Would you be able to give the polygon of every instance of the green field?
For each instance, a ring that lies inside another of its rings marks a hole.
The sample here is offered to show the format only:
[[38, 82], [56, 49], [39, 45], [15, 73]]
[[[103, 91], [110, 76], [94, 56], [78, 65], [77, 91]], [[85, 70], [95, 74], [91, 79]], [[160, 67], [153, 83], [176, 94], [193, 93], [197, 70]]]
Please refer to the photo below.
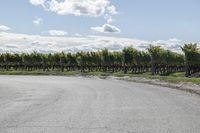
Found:
[[47, 72], [39, 71], [0, 71], [0, 74], [3, 75], [47, 75], [64, 76], [69, 76], [78, 75], [87, 76], [91, 75], [96, 76], [112, 76], [121, 77], [125, 76], [136, 77], [144, 77], [148, 79], [158, 79], [164, 81], [176, 83], [181, 82], [189, 82], [197, 84], [200, 84], [200, 78], [189, 78], [184, 76], [185, 73], [183, 72], [179, 72], [170, 74], [166, 76], [155, 75], [151, 75], [151, 73], [145, 73], [135, 74], [131, 73], [125, 74], [122, 72], [118, 72], [114, 73], [110, 72], [90, 72], [72, 71], [66, 71], [62, 72], [58, 71], [45, 71]]

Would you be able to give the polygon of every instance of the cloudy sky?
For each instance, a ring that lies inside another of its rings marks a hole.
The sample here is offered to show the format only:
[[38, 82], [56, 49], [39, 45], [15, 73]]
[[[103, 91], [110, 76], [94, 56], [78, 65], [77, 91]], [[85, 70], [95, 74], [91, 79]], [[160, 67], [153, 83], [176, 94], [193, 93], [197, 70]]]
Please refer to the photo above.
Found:
[[59, 51], [73, 52], [83, 50], [98, 50], [104, 47], [108, 48], [111, 50], [120, 50], [124, 47], [128, 46], [132, 46], [139, 49], [146, 49], [151, 44], [159, 44], [166, 48], [175, 50], [179, 50], [181, 45], [187, 42], [200, 42], [200, 0], [118, 0], [2, 0], [0, 6], [0, 52], [29, 52], [33, 51], [44, 52], [61, 52]]

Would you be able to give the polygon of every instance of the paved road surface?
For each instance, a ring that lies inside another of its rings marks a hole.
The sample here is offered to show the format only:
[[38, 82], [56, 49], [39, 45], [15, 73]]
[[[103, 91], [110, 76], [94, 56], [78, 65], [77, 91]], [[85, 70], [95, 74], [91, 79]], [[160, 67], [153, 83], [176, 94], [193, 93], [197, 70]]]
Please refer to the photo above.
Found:
[[138, 83], [134, 83], [123, 81], [119, 81], [112, 79], [106, 79], [73, 77], [39, 76], [0, 76], [0, 133], [200, 133], [200, 98], [199, 96], [180, 91], [162, 87]]

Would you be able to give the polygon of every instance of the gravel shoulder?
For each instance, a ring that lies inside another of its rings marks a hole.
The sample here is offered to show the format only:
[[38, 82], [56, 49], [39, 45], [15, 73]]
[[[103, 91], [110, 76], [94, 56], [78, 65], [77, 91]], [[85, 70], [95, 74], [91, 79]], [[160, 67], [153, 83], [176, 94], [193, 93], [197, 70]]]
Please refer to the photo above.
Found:
[[170, 89], [175, 89], [188, 92], [193, 93], [199, 95], [200, 95], [200, 85], [194, 84], [195, 83], [185, 82], [179, 82], [175, 83], [164, 81], [162, 81], [158, 79], [151, 79], [147, 78], [149, 79], [142, 77], [128, 77], [130, 76], [118, 77], [111, 76], [109, 77], [101, 77], [104, 78], [111, 78], [119, 80], [123, 80], [133, 82], [144, 83], [154, 85], [165, 87], [172, 88]]

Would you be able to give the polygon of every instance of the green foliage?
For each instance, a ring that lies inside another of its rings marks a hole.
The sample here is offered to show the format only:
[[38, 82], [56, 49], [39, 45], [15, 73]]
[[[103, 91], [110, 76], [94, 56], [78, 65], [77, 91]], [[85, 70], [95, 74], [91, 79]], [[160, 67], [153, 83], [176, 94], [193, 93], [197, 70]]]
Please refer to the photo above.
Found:
[[182, 50], [185, 54], [185, 58], [188, 65], [200, 65], [200, 51], [197, 47], [197, 44], [195, 43], [191, 43], [189, 44], [185, 44], [182, 48]]
[[127, 47], [123, 49], [123, 60], [125, 65], [129, 65], [136, 64], [137, 60], [138, 60], [137, 57], [138, 51], [135, 49], [131, 47]]
[[197, 47], [197, 44], [186, 44], [182, 49], [185, 54], [182, 54], [161, 48], [160, 46], [155, 46], [151, 45], [146, 51], [141, 51], [136, 49], [132, 47], [126, 47], [121, 51], [110, 51], [105, 48], [99, 51], [94, 52], [87, 52], [83, 51], [75, 53], [63, 53], [65, 52], [58, 53], [54, 53], [44, 54], [36, 52], [30, 53], [31, 54], [25, 53], [18, 54], [4, 53], [0, 53], [0, 70], [4, 71], [13, 70], [22, 70], [29, 71], [42, 70], [44, 71], [57, 70], [62, 72], [66, 70], [69, 71], [73, 71], [80, 70], [86, 72], [86, 71], [107, 72], [141, 73], [148, 72], [152, 72], [152, 74], [159, 74], [164, 75], [175, 72], [181, 72], [185, 70], [185, 66], [187, 68], [186, 71], [189, 75], [195, 72], [200, 71], [199, 67], [200, 65], [200, 52]]
[[185, 60], [186, 72], [186, 76], [189, 76], [195, 73], [200, 71], [200, 51], [197, 47], [197, 44], [195, 43], [191, 43], [189, 44], [185, 44], [182, 48], [182, 50], [185, 54]]

